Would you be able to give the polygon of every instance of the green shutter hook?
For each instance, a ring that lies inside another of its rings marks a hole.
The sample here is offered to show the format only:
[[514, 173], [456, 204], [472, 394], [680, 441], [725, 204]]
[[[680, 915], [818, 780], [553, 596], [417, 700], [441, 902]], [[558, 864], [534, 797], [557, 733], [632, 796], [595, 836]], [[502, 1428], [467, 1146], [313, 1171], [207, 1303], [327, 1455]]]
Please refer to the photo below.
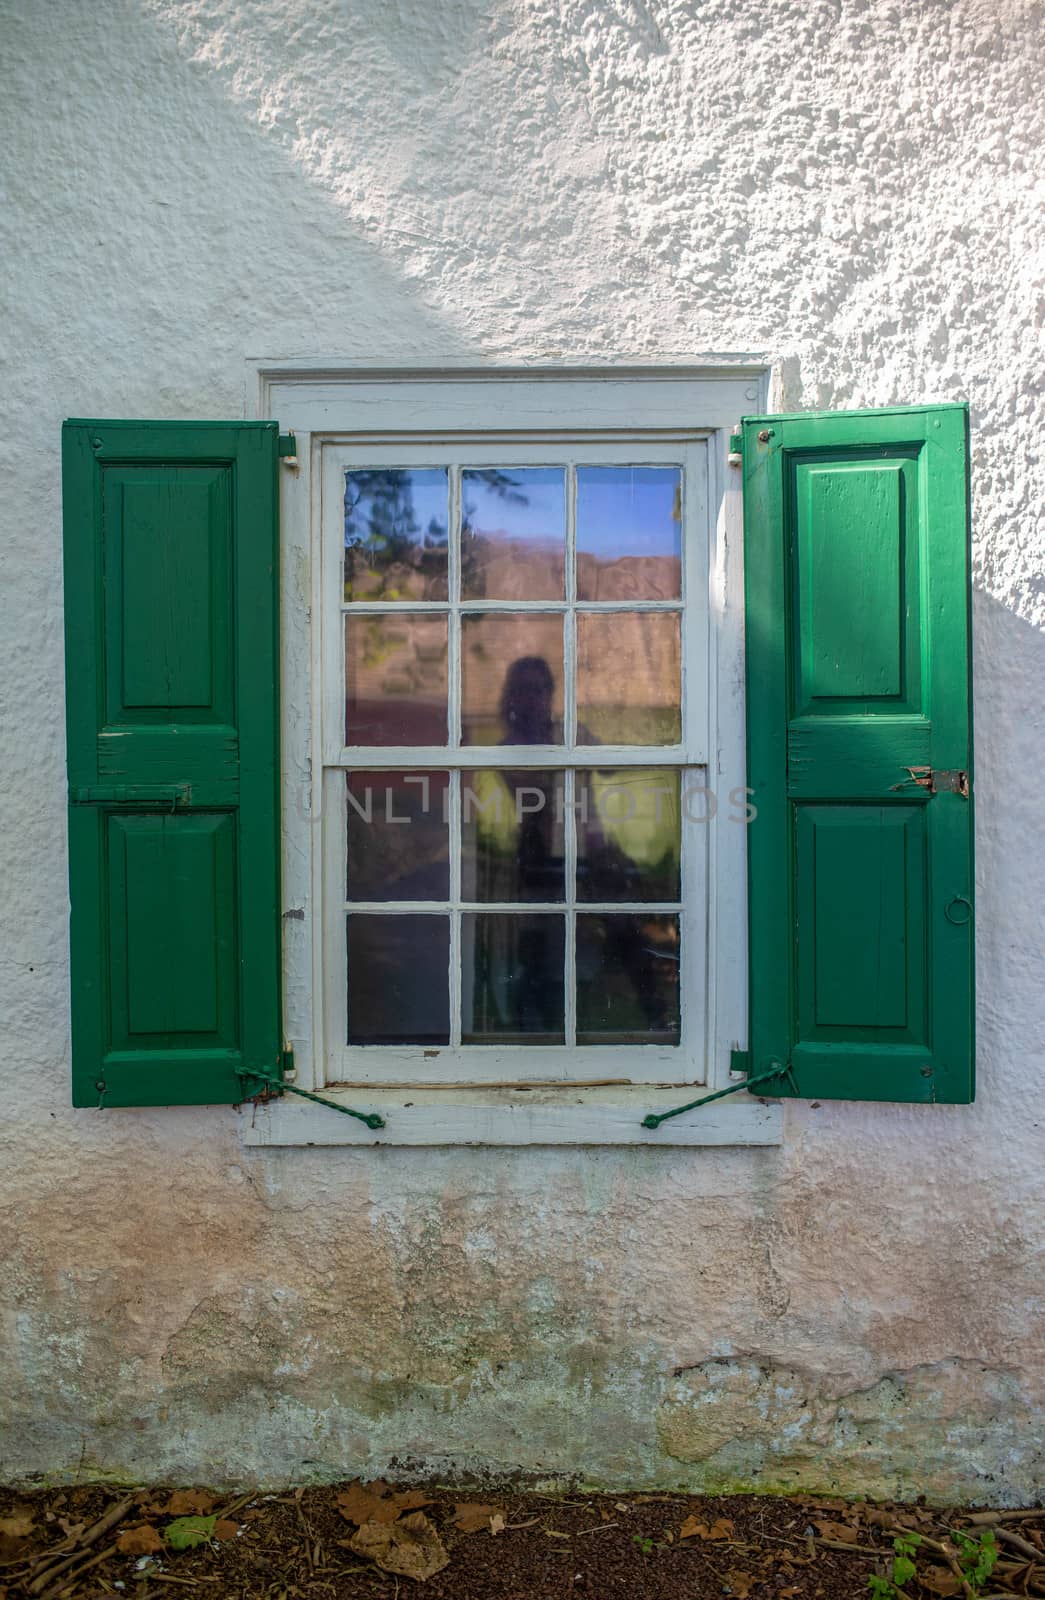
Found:
[[784, 1077], [788, 1082], [793, 1093], [797, 1095], [798, 1092], [791, 1067], [780, 1064], [771, 1070], [744, 1080], [735, 1084], [663, 1113], [649, 1113], [643, 1118], [641, 1126], [648, 1129], [657, 1129], [662, 1123], [683, 1113], [709, 1104], [734, 1093], [754, 1087], [755, 1085]]
[[252, 1098], [246, 1091], [247, 1080], [264, 1084], [266, 1091], [275, 1090], [280, 1093], [287, 1092], [314, 1102], [361, 1121], [370, 1129], [377, 1130], [386, 1127], [385, 1119], [376, 1112], [364, 1113], [348, 1107], [312, 1092], [297, 1087], [272, 1074], [254, 1071], [239, 1074], [244, 1087], [244, 1098]]

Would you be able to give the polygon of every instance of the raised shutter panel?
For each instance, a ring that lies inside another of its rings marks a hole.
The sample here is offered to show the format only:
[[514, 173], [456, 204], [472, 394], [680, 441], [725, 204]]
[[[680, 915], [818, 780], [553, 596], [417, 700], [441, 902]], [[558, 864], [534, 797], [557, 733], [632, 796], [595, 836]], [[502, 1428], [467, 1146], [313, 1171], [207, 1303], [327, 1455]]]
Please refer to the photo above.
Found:
[[767, 1092], [823, 1098], [966, 1103], [973, 1099], [972, 805], [970, 797], [968, 418], [964, 405], [745, 419], [743, 435], [745, 530], [748, 781], [758, 813], [749, 827], [750, 1074], [782, 1070]]
[[281, 1059], [278, 756], [278, 426], [274, 423], [67, 422], [62, 432], [71, 924], [73, 1105], [96, 1106], [232, 1103], [244, 1098], [243, 1072], [277, 1073]]

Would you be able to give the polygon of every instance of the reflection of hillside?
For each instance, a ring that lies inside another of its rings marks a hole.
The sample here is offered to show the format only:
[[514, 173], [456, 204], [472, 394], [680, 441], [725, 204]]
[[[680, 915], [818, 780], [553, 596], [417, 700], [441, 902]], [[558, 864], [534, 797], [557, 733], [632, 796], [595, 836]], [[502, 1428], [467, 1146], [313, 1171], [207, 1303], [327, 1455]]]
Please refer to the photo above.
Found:
[[614, 559], [601, 558], [595, 554], [577, 551], [577, 596], [583, 600], [675, 600], [680, 596], [681, 560], [676, 556], [624, 556]]
[[562, 600], [564, 596], [564, 551], [561, 539], [513, 538], [504, 532], [490, 533], [468, 534], [462, 541], [462, 597], [466, 599], [543, 600]]
[[448, 594], [445, 550], [429, 552], [418, 549], [415, 561], [396, 561], [383, 565], [370, 564], [361, 552], [346, 551], [344, 591], [346, 602], [366, 599], [388, 601], [411, 599], [446, 601]]
[[447, 625], [445, 617], [402, 616], [386, 617], [351, 617], [346, 626], [346, 721], [350, 744], [445, 744], [447, 739]]

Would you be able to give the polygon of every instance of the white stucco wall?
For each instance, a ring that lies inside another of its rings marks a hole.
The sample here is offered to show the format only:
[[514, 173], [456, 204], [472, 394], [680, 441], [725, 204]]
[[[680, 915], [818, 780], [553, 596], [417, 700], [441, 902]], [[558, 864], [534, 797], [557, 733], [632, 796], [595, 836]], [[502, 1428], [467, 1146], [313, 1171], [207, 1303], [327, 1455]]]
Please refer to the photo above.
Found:
[[[5, 448], [0, 461], [2, 760], [2, 1087], [0, 1476], [301, 1480], [415, 1465], [579, 1475], [604, 1484], [792, 1484], [1008, 1501], [1040, 1488], [1044, 857], [1039, 778], [1045, 764], [1040, 232], [1043, 32], [1039, 5], [1021, 0], [473, 0], [5, 0], [0, 9]], [[978, 804], [979, 1099], [972, 1109], [789, 1105], [783, 1147], [757, 1150], [244, 1150], [234, 1110], [105, 1113], [70, 1110], [59, 429], [63, 415], [230, 417], [242, 414], [247, 356], [327, 355], [392, 364], [658, 361], [721, 351], [771, 358], [785, 408], [972, 400]]]

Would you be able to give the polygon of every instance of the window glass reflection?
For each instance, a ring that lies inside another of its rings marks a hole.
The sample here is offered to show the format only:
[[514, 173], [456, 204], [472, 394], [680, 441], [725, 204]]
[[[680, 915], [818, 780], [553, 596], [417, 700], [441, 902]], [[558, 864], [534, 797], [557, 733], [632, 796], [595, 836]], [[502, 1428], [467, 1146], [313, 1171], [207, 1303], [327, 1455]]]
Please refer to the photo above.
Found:
[[470, 913], [462, 914], [462, 1040], [467, 1043], [563, 1044], [565, 1038], [564, 995], [565, 918], [556, 914]]
[[682, 479], [680, 467], [581, 466], [577, 468], [577, 592], [579, 600], [671, 600], [681, 596]]
[[450, 888], [448, 774], [444, 772], [374, 772], [353, 771], [347, 772], [347, 896], [353, 900], [447, 900]]
[[561, 901], [564, 897], [564, 775], [560, 773], [487, 769], [462, 774], [461, 818], [462, 830], [462, 897], [467, 901]]
[[465, 469], [462, 474], [461, 594], [463, 599], [561, 600], [564, 594], [565, 508], [565, 475], [562, 468]]
[[346, 741], [348, 745], [394, 746], [399, 745], [446, 745], [448, 737], [447, 694], [447, 617], [404, 612], [373, 616], [345, 613]]
[[680, 896], [680, 775], [676, 769], [625, 769], [576, 772], [577, 899], [584, 901], [677, 901]]
[[577, 975], [577, 1044], [679, 1044], [680, 1032], [680, 952], [679, 919], [676, 915], [580, 913], [577, 917], [576, 971]]
[[414, 469], [352, 469], [345, 473], [344, 518], [344, 599], [349, 602], [364, 599], [390, 601], [406, 599], [446, 600], [448, 593], [448, 474], [446, 468]]
[[563, 744], [563, 624], [561, 615], [519, 612], [491, 612], [462, 617], [462, 742], [469, 745], [526, 744]]
[[579, 744], [674, 745], [681, 741], [681, 647], [680, 618], [677, 612], [631, 612], [579, 613], [577, 620], [577, 740]]
[[397, 914], [351, 913], [347, 918], [348, 997], [348, 1044], [398, 1044], [445, 1045], [449, 1042], [449, 917], [436, 914]]

